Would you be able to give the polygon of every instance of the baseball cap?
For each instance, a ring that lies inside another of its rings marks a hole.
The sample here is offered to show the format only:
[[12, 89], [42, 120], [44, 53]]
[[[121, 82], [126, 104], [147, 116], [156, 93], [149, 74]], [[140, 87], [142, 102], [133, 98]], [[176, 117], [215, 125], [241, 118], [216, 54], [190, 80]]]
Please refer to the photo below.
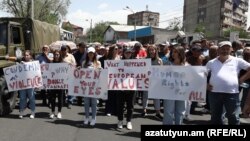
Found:
[[93, 47], [89, 47], [87, 50], [88, 53], [93, 52], [91, 53], [95, 53], [95, 48]]
[[127, 47], [126, 46], [123, 50], [124, 53], [128, 52], [132, 52], [131, 48]]
[[44, 45], [43, 48], [49, 48], [49, 46], [48, 45]]
[[229, 41], [223, 41], [221, 42], [220, 42], [218, 46], [219, 46], [219, 48], [224, 46], [227, 45], [231, 47], [232, 47], [232, 43]]
[[105, 49], [105, 47], [104, 46], [100, 46], [99, 50], [100, 49]]

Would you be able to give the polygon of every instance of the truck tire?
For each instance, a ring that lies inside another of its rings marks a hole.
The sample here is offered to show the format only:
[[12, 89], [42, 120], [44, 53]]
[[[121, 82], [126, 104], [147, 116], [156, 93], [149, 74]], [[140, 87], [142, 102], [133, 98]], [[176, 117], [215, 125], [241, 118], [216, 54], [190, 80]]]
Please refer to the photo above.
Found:
[[16, 91], [7, 93], [6, 95], [5, 92], [7, 89], [7, 85], [5, 79], [2, 77], [0, 77], [0, 116], [2, 116], [7, 115], [13, 111], [14, 108], [15, 110], [16, 102], [18, 94]]

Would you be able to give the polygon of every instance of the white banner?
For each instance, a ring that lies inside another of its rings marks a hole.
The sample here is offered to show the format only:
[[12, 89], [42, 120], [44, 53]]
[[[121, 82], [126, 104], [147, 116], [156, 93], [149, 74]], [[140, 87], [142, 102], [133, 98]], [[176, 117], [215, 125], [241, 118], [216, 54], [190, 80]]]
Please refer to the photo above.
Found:
[[206, 68], [201, 66], [152, 66], [150, 77], [149, 93], [148, 97], [151, 98], [161, 99], [180, 100], [186, 100], [204, 102], [206, 97], [206, 87], [207, 83]]
[[69, 87], [68, 91], [69, 95], [85, 97], [92, 97], [96, 98], [107, 99], [107, 78], [108, 70], [104, 69], [98, 70], [100, 69], [86, 69], [83, 68], [79, 69], [75, 69], [71, 75], [70, 73], [69, 82]]
[[69, 74], [71, 74], [73, 72], [71, 67], [72, 66], [67, 63], [49, 63], [45, 64], [41, 64], [41, 69], [43, 81], [43, 85], [42, 89], [68, 89], [68, 80]]
[[31, 88], [35, 88], [42, 87], [43, 83], [42, 82], [42, 78], [41, 74], [40, 65], [38, 61], [33, 61], [31, 62], [27, 62], [12, 66], [8, 67], [3, 69], [5, 78], [7, 83], [8, 89], [10, 91], [14, 91], [26, 89]]
[[148, 77], [150, 67], [151, 65], [151, 60], [149, 59], [130, 59], [126, 60], [105, 60], [105, 65], [104, 67], [108, 69], [108, 90], [148, 90], [149, 82], [149, 75]]

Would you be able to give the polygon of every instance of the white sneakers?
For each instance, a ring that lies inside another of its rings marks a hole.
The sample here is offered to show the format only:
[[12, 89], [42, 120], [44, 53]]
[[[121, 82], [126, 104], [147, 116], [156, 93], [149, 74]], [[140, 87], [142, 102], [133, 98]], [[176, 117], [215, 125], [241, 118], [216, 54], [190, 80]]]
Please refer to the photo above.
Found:
[[60, 119], [62, 118], [62, 116], [60, 112], [57, 114], [57, 118]]
[[35, 117], [35, 112], [31, 112], [30, 117], [30, 119], [34, 119]]
[[90, 123], [91, 126], [94, 126], [96, 122], [96, 119], [92, 119]]
[[[34, 119], [35, 117], [35, 112], [31, 112], [30, 117], [30, 119]], [[22, 110], [19, 115], [19, 118], [22, 119], [24, 115], [24, 112]]]
[[127, 122], [127, 128], [128, 130], [132, 130], [132, 123], [131, 122]]
[[[60, 112], [57, 114], [57, 118], [60, 119], [62, 118], [62, 114]], [[55, 113], [51, 113], [50, 116], [51, 120], [52, 119], [55, 117]]]
[[83, 123], [85, 126], [89, 124], [90, 121], [90, 126], [95, 126], [96, 122], [96, 119], [92, 119], [91, 122], [89, 118], [85, 118], [84, 123]]
[[[118, 121], [117, 127], [119, 128], [117, 129], [122, 129], [123, 127], [123, 121]], [[127, 128], [128, 130], [132, 130], [132, 123], [131, 122], [127, 122]]]
[[24, 114], [22, 110], [19, 115], [19, 118], [22, 119]]
[[52, 120], [55, 116], [55, 114], [53, 113], [52, 114], [51, 112], [50, 117]]
[[85, 118], [84, 123], [84, 125], [88, 125], [89, 121], [89, 118]]
[[118, 121], [117, 127], [120, 129], [124, 128], [123, 127], [123, 121]]

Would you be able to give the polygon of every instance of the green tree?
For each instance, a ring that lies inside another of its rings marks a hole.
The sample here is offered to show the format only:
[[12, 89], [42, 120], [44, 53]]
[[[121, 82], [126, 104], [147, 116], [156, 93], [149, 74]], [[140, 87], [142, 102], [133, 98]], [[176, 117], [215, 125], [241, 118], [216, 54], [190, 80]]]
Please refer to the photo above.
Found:
[[[105, 21], [107, 22], [100, 22], [95, 24], [94, 29], [93, 27], [91, 31], [91, 29], [87, 29], [87, 39], [90, 39], [90, 36], [92, 36], [92, 42], [98, 42], [103, 43], [103, 38], [104, 32], [110, 24], [111, 25], [119, 25], [119, 23], [115, 22]], [[91, 33], [92, 30], [92, 35]]]
[[[34, 19], [40, 20], [41, 21], [45, 21], [53, 24], [57, 24], [64, 18], [67, 13], [67, 10], [71, 2], [69, 1], [71, 0], [34, 0]], [[0, 7], [2, 10], [11, 14], [15, 17], [32, 17], [30, 16], [31, 6], [31, 0], [2, 0], [0, 3], [1, 4]]]
[[213, 36], [212, 32], [211, 32], [205, 29], [207, 28], [203, 25], [205, 24], [198, 24], [194, 30], [194, 33], [198, 33], [203, 35], [203, 36], [207, 38], [208, 37], [212, 37]]
[[223, 35], [225, 36], [223, 37], [230, 37], [230, 32], [238, 31], [239, 33], [239, 38], [249, 38], [249, 36], [247, 32], [245, 31], [247, 30], [236, 28], [230, 28], [226, 30], [225, 30]]

